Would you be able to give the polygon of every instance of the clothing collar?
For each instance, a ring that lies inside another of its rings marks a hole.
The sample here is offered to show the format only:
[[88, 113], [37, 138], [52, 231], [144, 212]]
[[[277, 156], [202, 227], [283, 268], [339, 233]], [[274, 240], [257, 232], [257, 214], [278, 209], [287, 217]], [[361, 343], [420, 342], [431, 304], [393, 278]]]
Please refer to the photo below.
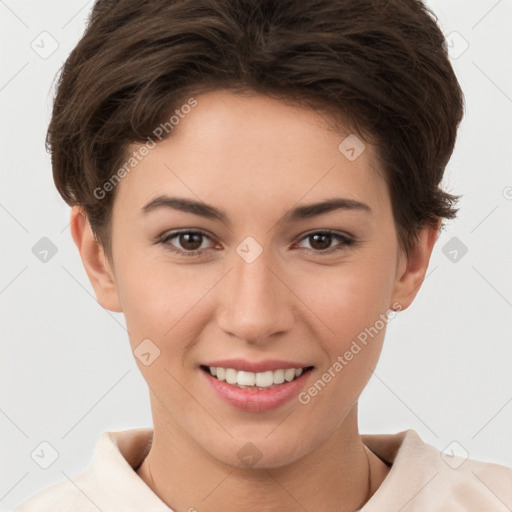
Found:
[[[147, 454], [152, 441], [153, 428], [138, 428], [129, 430], [105, 432], [98, 439], [92, 462], [87, 471], [91, 471], [97, 483], [103, 487], [105, 491], [126, 501], [121, 504], [127, 512], [143, 509], [152, 512], [173, 512], [170, 508], [163, 502], [139, 476], [136, 471]], [[414, 430], [409, 430], [394, 434], [369, 434], [361, 436], [364, 443], [371, 451], [387, 464], [392, 466], [388, 474], [379, 488], [361, 510], [365, 512], [376, 512], [385, 505], [391, 507], [403, 506], [403, 499], [396, 495], [397, 484], [396, 480], [400, 479], [399, 488], [420, 489], [426, 478], [432, 478], [436, 471], [432, 469], [432, 464], [410, 464], [411, 459], [422, 459], [426, 456], [434, 462], [434, 457], [439, 457], [439, 453], [432, 447], [424, 443]], [[127, 487], [130, 491], [127, 495]]]

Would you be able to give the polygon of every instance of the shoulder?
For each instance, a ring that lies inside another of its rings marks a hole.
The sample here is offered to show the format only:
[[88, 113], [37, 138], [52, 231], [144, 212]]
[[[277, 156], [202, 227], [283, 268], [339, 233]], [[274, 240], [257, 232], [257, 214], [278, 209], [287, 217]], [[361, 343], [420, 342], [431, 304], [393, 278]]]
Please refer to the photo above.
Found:
[[448, 501], [459, 507], [453, 510], [467, 511], [472, 510], [486, 510], [487, 512], [507, 510], [512, 509], [512, 469], [502, 465], [488, 462], [484, 462], [450, 454], [442, 453], [436, 450], [445, 465], [438, 465], [438, 472], [434, 478], [439, 478], [439, 483], [436, 487], [442, 491]]
[[72, 510], [74, 512], [96, 512], [99, 510], [91, 500], [69, 481], [64, 481], [58, 483], [39, 492], [24, 502], [12, 512], [68, 512]]
[[366, 512], [399, 509], [403, 512], [417, 512], [421, 511], [438, 512], [444, 511], [457, 512], [483, 511], [490, 512], [512, 509], [512, 469], [502, 465], [474, 460], [466, 456], [455, 455], [451, 450], [443, 452], [424, 442], [414, 430], [408, 430], [397, 434], [363, 436], [363, 440], [372, 451], [383, 460], [391, 464], [391, 469], [379, 488], [363, 509]]
[[95, 502], [104, 493], [98, 473], [98, 469], [107, 465], [112, 465], [113, 455], [111, 432], [103, 432], [99, 437], [96, 444], [95, 451], [91, 464], [78, 474], [69, 476], [63, 471], [63, 480], [40, 491], [25, 501], [14, 510], [14, 512], [71, 512], [98, 512], [98, 507]]
[[137, 474], [135, 470], [142, 461], [152, 436], [152, 429], [140, 428], [122, 431], [105, 432], [99, 436], [91, 464], [78, 475], [68, 476], [64, 473], [66, 479], [39, 492], [21, 504], [12, 512], [99, 512], [133, 512], [143, 510], [147, 512], [166, 512], [170, 510], [152, 491]]

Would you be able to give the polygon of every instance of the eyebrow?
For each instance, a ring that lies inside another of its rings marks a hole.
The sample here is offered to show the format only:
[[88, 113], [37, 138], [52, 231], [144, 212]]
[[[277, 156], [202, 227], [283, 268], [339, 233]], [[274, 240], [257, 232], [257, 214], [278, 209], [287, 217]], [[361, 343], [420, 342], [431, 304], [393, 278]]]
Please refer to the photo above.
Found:
[[[205, 203], [189, 199], [160, 195], [153, 199], [141, 208], [144, 215], [161, 208], [172, 209], [200, 216], [212, 220], [217, 220], [229, 226], [231, 225], [228, 215], [225, 212]], [[368, 204], [353, 199], [345, 198], [332, 198], [321, 202], [298, 206], [285, 213], [279, 223], [290, 223], [315, 217], [327, 213], [338, 210], [353, 210], [371, 213], [372, 211]]]

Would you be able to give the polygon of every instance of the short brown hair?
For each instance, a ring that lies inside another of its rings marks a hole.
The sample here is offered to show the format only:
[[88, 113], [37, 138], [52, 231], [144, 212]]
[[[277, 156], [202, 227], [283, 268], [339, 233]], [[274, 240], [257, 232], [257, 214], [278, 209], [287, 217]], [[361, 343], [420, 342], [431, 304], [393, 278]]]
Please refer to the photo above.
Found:
[[116, 190], [99, 199], [95, 193], [124, 163], [130, 143], [147, 141], [154, 129], [165, 122], [187, 97], [212, 90], [250, 91], [322, 108], [334, 118], [339, 115], [351, 132], [377, 146], [379, 163], [388, 184], [400, 245], [407, 251], [416, 241], [419, 228], [456, 215], [454, 205], [458, 197], [445, 192], [439, 187], [447, 163], [453, 151], [458, 126], [463, 117], [464, 97], [449, 60], [443, 35], [432, 12], [419, 0], [96, 0], [85, 31], [61, 69], [46, 144], [52, 155], [53, 176], [57, 189], [68, 204], [83, 206], [95, 235], [111, 258], [111, 213]]

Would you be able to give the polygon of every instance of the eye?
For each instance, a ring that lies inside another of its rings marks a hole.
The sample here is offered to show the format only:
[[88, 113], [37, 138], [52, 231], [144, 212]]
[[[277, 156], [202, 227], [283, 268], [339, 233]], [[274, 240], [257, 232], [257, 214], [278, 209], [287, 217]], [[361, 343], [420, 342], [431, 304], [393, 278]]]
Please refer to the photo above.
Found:
[[[311, 240], [311, 249], [305, 248], [318, 254], [328, 254], [345, 250], [354, 243], [354, 239], [347, 235], [329, 230], [312, 232], [305, 235], [301, 240]], [[342, 243], [337, 246], [331, 247], [333, 239]]]
[[[169, 250], [180, 255], [191, 257], [198, 257], [209, 249], [203, 246], [203, 241], [212, 239], [207, 234], [202, 231], [196, 230], [183, 230], [166, 233], [156, 242], [163, 244]], [[348, 235], [328, 230], [309, 232], [299, 240], [301, 241], [310, 240], [311, 248], [304, 248], [307, 250], [316, 254], [325, 255], [345, 250], [350, 246], [355, 243], [354, 239]], [[334, 239], [340, 243], [333, 247], [331, 245]], [[175, 243], [171, 242], [176, 239]]]
[[[184, 231], [172, 232], [164, 235], [159, 241], [161, 243], [165, 245], [167, 249], [184, 256], [201, 256], [206, 249], [201, 247], [202, 243], [205, 239], [211, 239], [207, 234], [201, 231], [185, 230]], [[176, 239], [183, 249], [177, 248], [170, 241]]]

